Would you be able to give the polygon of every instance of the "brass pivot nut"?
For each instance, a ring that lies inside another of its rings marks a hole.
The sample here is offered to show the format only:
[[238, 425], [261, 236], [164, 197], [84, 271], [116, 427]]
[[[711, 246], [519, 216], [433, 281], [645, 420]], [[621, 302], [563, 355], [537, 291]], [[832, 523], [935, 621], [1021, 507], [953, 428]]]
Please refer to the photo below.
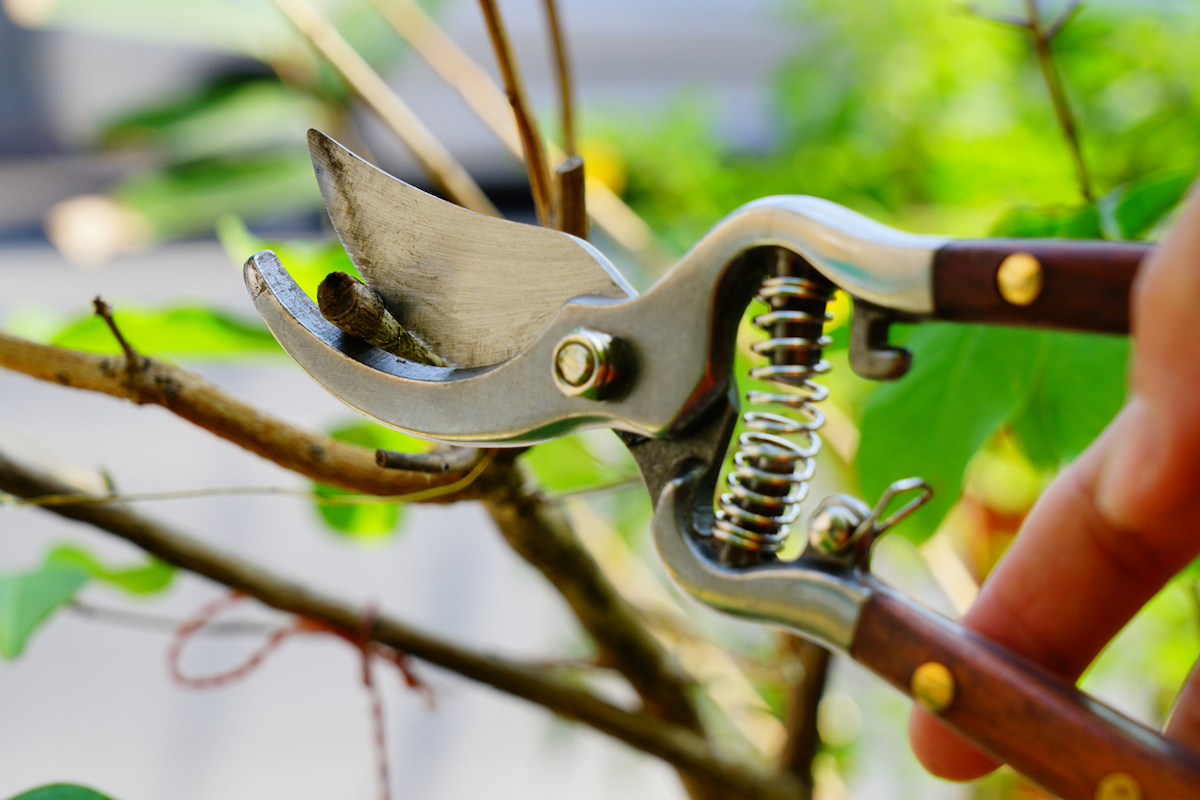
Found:
[[1125, 772], [1113, 772], [1105, 775], [1097, 784], [1095, 794], [1095, 800], [1142, 800], [1143, 794], [1140, 785], [1134, 777]]
[[618, 388], [625, 375], [626, 367], [621, 340], [608, 334], [580, 327], [560, 340], [555, 350], [554, 361], [554, 376], [557, 387], [566, 395], [583, 397], [594, 400], [611, 397]]
[[1007, 256], [1000, 265], [997, 271], [996, 278], [999, 291], [1004, 300], [1013, 305], [1020, 306], [1029, 306], [1040, 296], [1044, 280], [1043, 269], [1039, 259], [1030, 253], [1018, 252]]
[[949, 669], [941, 663], [931, 661], [921, 665], [914, 670], [911, 680], [912, 694], [917, 703], [930, 712], [940, 714], [949, 709], [954, 702], [956, 690], [955, 680]]

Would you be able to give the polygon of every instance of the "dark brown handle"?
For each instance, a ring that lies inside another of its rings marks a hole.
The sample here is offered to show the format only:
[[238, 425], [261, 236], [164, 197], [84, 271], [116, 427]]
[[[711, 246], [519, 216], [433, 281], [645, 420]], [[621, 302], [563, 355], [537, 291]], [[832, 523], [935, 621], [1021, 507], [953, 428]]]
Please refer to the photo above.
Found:
[[[940, 718], [992, 755], [1065, 800], [1123, 799], [1162, 800], [1200, 797], [1200, 761], [1153, 731], [1134, 722], [1090, 698], [1038, 666], [881, 587], [865, 604], [850, 651], [853, 658], [937, 714]], [[939, 700], [947, 706], [938, 711]]]
[[1110, 333], [1129, 333], [1129, 295], [1136, 269], [1154, 246], [1146, 244], [1090, 241], [997, 239], [952, 241], [936, 252], [933, 271], [935, 318], [954, 321], [1025, 325]]

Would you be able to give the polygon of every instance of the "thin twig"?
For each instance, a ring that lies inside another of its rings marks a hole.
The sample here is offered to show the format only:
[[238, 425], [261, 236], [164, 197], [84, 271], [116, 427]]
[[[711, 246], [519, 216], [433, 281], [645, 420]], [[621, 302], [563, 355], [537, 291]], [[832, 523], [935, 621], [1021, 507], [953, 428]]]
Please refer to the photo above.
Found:
[[1047, 26], [1045, 30], [1045, 35], [1048, 39], [1053, 40], [1065, 25], [1071, 21], [1082, 8], [1081, 0], [1069, 0], [1069, 1], [1057, 19]]
[[494, 451], [483, 451], [482, 457], [473, 459], [474, 466], [461, 478], [453, 483], [400, 495], [325, 495], [312, 491], [287, 487], [257, 486], [203, 487], [198, 488], [143, 492], [112, 492], [104, 494], [82, 494], [48, 495], [21, 499], [0, 491], [0, 506], [18, 507], [23, 506], [51, 507], [70, 505], [102, 505], [135, 502], [188, 499], [200, 497], [246, 495], [270, 495], [302, 498], [323, 506], [356, 506], [428, 501], [442, 494], [451, 494], [469, 485], [486, 469], [494, 455]]
[[186, 499], [203, 497], [247, 495], [275, 495], [301, 498], [328, 505], [352, 505], [397, 502], [391, 498], [369, 495], [342, 495], [323, 497], [312, 491], [280, 486], [217, 486], [172, 490], [137, 492], [116, 492], [82, 495], [77, 494], [49, 495], [26, 498], [20, 498], [0, 492], [0, 507], [19, 507], [26, 506], [49, 507], [67, 505], [90, 505]]
[[[525, 161], [525, 155], [508, 100], [489, 74], [452, 40], [414, 0], [371, 0], [393, 28], [438, 75], [457, 91], [468, 105], [516, 158]], [[620, 246], [646, 265], [656, 267], [670, 263], [671, 258], [660, 249], [649, 226], [604, 183], [595, 178], [586, 178], [587, 211], [597, 226]], [[560, 163], [565, 155], [551, 142], [547, 142], [547, 152], [552, 163]]]
[[424, 453], [399, 452], [383, 449], [376, 450], [376, 463], [382, 468], [425, 472], [438, 474], [453, 473], [460, 473], [474, 469], [485, 457], [487, 450], [478, 448], [462, 447], [451, 447]]
[[533, 196], [540, 224], [546, 227], [551, 225], [554, 204], [548, 167], [541, 135], [526, 96], [516, 59], [501, 18], [496, 0], [479, 0], [516, 122], [525, 154], [525, 159]]
[[126, 357], [126, 370], [132, 376], [139, 368], [140, 360], [138, 355], [131, 345], [126, 339], [116, 323], [110, 306], [98, 295], [93, 300], [94, 311], [104, 322], [110, 330]]
[[558, 229], [583, 239], [588, 239], [586, 200], [586, 180], [584, 160], [577, 155], [564, 160], [555, 171], [558, 205], [556, 220]]
[[575, 499], [595, 494], [601, 494], [627, 488], [639, 487], [643, 484], [641, 478], [635, 475], [625, 478], [621, 478], [610, 481], [584, 486], [580, 488], [557, 492], [545, 492], [542, 496], [542, 502], [549, 504], [563, 503]]
[[1042, 25], [1038, 0], [1025, 0], [1026, 16], [1022, 18], [985, 11], [974, 5], [966, 5], [967, 12], [981, 19], [1027, 31], [1041, 72], [1048, 89], [1056, 118], [1070, 150], [1081, 193], [1085, 201], [1090, 204], [1094, 199], [1091, 177], [1083, 153], [1075, 117], [1069, 103], [1051, 46], [1054, 39], [1080, 10], [1080, 0], [1071, 0], [1060, 15], [1049, 25]]
[[[484, 506], [513, 550], [541, 572], [567, 602], [600, 651], [599, 663], [612, 665], [634, 686], [649, 711], [666, 720], [703, 735], [703, 727], [692, 697], [696, 686], [679, 671], [641, 620], [634, 608], [618, 593], [583, 546], [560, 507], [546, 504], [539, 494], [530, 491], [518, 462], [498, 465], [497, 478], [483, 498]], [[688, 790], [696, 798], [716, 798], [724, 795], [686, 772], [681, 775]]]
[[[145, 356], [135, 377], [124, 374], [124, 358], [89, 354], [31, 342], [0, 331], [0, 366], [38, 379], [65, 386], [99, 392], [141, 404], [158, 404], [180, 417], [247, 450], [316, 481], [367, 494], [387, 496], [410, 495], [456, 483], [434, 474], [381, 469], [375, 462], [375, 451], [292, 426], [227, 394], [198, 375]], [[443, 503], [477, 496], [478, 488], [463, 486], [456, 493], [427, 498]]]
[[[547, 677], [544, 672], [513, 661], [472, 651], [421, 632], [389, 616], [380, 616], [371, 631], [372, 640], [515, 696], [537, 703], [560, 715], [583, 723], [725, 788], [737, 797], [794, 800], [799, 787], [790, 779], [768, 776], [752, 767], [717, 756], [700, 736], [648, 714], [626, 711], [572, 685]], [[98, 527], [136, 545], [164, 561], [255, 598], [269, 607], [316, 622], [352, 638], [361, 629], [362, 609], [318, 593], [293, 580], [286, 579], [125, 508], [108, 506], [68, 506], [52, 509], [54, 513]], [[0, 489], [21, 496], [71, 493], [71, 485], [0, 453]]]
[[798, 674], [790, 685], [786, 718], [787, 738], [779, 756], [780, 768], [808, 786], [813, 786], [812, 763], [820, 748], [820, 738], [817, 725], [819, 703], [824, 692], [831, 653], [819, 645], [795, 636], [785, 635], [782, 642], [794, 659]]
[[960, 8], [966, 13], [979, 19], [1008, 27], [1028, 28], [1030, 23], [1027, 18], [1010, 15], [983, 9], [977, 5], [968, 3]]
[[1083, 155], [1075, 118], [1066, 95], [1060, 74], [1051, 49], [1053, 37], [1074, 12], [1071, 8], [1056, 24], [1052, 32], [1042, 27], [1037, 0], [1026, 0], [1030, 35], [1040, 68], [1049, 91], [1057, 120], [1070, 148], [1082, 196], [1089, 205], [1094, 199], [1090, 175]]
[[571, 76], [565, 40], [559, 18], [556, 0], [543, 0], [546, 12], [556, 69], [560, 104], [560, 112], [563, 136], [563, 149], [568, 159], [577, 155], [574, 116], [574, 106]]
[[[173, 633], [188, 620], [183, 618], [157, 614], [137, 610], [106, 607], [75, 601], [68, 607], [71, 611], [90, 620], [159, 631], [166, 633]], [[271, 633], [278, 629], [279, 625], [263, 622], [234, 620], [228, 621], [212, 622], [197, 633], [198, 635], [215, 636], [228, 636], [232, 635], [259, 636]]]
[[294, 26], [338, 71], [357, 95], [369, 105], [409, 150], [435, 185], [453, 202], [480, 213], [496, 216], [500, 213], [462, 166], [420, 120], [416, 115], [340, 34], [330, 22], [304, 0], [275, 0], [276, 4]]

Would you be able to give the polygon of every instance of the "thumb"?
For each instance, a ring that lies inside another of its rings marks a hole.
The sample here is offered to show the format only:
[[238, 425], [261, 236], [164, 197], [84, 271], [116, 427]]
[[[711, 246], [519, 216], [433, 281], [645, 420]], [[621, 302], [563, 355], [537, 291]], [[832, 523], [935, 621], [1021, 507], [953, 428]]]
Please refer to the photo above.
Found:
[[1166, 519], [1192, 495], [1200, 478], [1200, 192], [1196, 189], [1174, 228], [1158, 250], [1145, 261], [1136, 280], [1131, 307], [1135, 347], [1131, 380], [1131, 400], [1111, 432], [1114, 440], [1098, 481], [1097, 508], [1113, 526], [1134, 530]]

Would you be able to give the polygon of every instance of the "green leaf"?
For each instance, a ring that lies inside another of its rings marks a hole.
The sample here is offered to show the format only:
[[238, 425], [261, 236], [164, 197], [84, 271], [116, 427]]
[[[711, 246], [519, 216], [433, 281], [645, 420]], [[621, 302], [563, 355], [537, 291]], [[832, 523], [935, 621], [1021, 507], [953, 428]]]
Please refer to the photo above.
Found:
[[372, 449], [388, 449], [393, 451], [418, 453], [429, 451], [430, 443], [369, 421], [355, 421], [335, 427], [327, 431], [330, 436], [340, 441]]
[[169, 587], [175, 574], [175, 567], [150, 556], [144, 564], [127, 567], [116, 567], [105, 564], [85, 549], [69, 544], [59, 544], [46, 555], [45, 566], [81, 571], [91, 577], [120, 588], [132, 594], [144, 595], [157, 593]]
[[273, 250], [303, 291], [315, 300], [317, 287], [328, 274], [335, 271], [341, 271], [362, 279], [341, 244], [336, 238], [321, 242], [312, 242], [300, 240], [288, 242], [265, 240], [255, 236], [236, 214], [223, 214], [217, 221], [216, 230], [219, 239], [236, 266], [240, 267], [251, 255], [262, 250]]
[[[316, 507], [321, 518], [331, 530], [357, 540], [378, 540], [386, 537], [397, 529], [403, 516], [400, 504], [396, 503], [369, 502], [346, 505], [323, 504], [318, 501]], [[320, 499], [333, 499], [349, 496], [362, 496], [334, 486], [317, 483], [313, 489]]]
[[29, 637], [59, 608], [71, 601], [76, 593], [87, 582], [88, 574], [77, 569], [46, 566], [29, 572], [21, 573], [0, 574], [0, 656], [10, 661], [22, 653]]
[[1027, 457], [1037, 466], [1044, 469], [1055, 469], [1079, 455], [1096, 437], [1121, 408], [1125, 398], [1125, 378], [1129, 347], [1128, 338], [1067, 332], [1048, 332], [1043, 335], [1043, 346], [1031, 375], [1031, 385], [1024, 403], [1012, 418], [1012, 427]]
[[[243, 320], [214, 309], [192, 306], [158, 310], [132, 308], [122, 303], [116, 305], [113, 316], [122, 333], [138, 352], [156, 355], [182, 357], [225, 357], [267, 353], [282, 354], [277, 342], [258, 320]], [[112, 333], [102, 319], [93, 313], [65, 325], [51, 339], [51, 343], [61, 347], [98, 353], [119, 354], [121, 350]]]
[[636, 475], [636, 467], [618, 440], [605, 432], [586, 432], [563, 437], [534, 446], [522, 456], [542, 487], [551, 491], [560, 493], [573, 492], [622, 480]]
[[[404, 514], [399, 503], [368, 502], [342, 505], [325, 504], [317, 501], [314, 505], [319, 516], [332, 531], [360, 541], [380, 540], [399, 530]], [[335, 439], [371, 449], [381, 448], [404, 452], [422, 452], [428, 450], [428, 443], [370, 422], [358, 421], [332, 429], [329, 433]], [[359, 495], [331, 485], [314, 483], [314, 492], [323, 500]]]
[[871, 504], [892, 481], [913, 476], [923, 477], [934, 488], [934, 499], [899, 528], [917, 542], [931, 535], [960, 495], [965, 469], [977, 450], [1024, 399], [1030, 373], [1041, 347], [1040, 332], [998, 327], [927, 324], [917, 329], [907, 343], [914, 355], [911, 373], [897, 382], [880, 384], [866, 400], [861, 425], [862, 438], [857, 460], [861, 489]]
[[302, 148], [306, 146], [306, 131], [313, 127], [324, 129], [334, 123], [333, 110], [312, 95], [268, 77], [240, 75], [222, 75], [195, 93], [122, 117], [110, 125], [101, 135], [101, 143], [108, 148], [141, 148], [159, 151], [176, 162], [236, 154], [247, 154], [278, 147]]
[[1048, 238], [1053, 237], [1091, 239], [1104, 238], [1099, 212], [1093, 204], [1079, 207], [1054, 206], [1040, 207], [1018, 206], [1003, 213], [994, 223], [989, 233], [992, 237], [1019, 238]]
[[236, 213], [255, 219], [267, 219], [314, 211], [320, 207], [320, 194], [314, 178], [307, 148], [295, 148], [237, 157], [209, 157], [134, 174], [121, 180], [110, 194], [116, 202], [137, 214], [154, 240], [166, 240], [207, 231], [223, 213]]
[[112, 800], [111, 798], [96, 791], [82, 786], [67, 784], [54, 784], [33, 789], [9, 799], [12, 800]]
[[1124, 239], [1141, 239], [1169, 214], [1182, 200], [1196, 175], [1195, 167], [1154, 176], [1127, 184], [1114, 192], [1118, 198], [1113, 214]]

